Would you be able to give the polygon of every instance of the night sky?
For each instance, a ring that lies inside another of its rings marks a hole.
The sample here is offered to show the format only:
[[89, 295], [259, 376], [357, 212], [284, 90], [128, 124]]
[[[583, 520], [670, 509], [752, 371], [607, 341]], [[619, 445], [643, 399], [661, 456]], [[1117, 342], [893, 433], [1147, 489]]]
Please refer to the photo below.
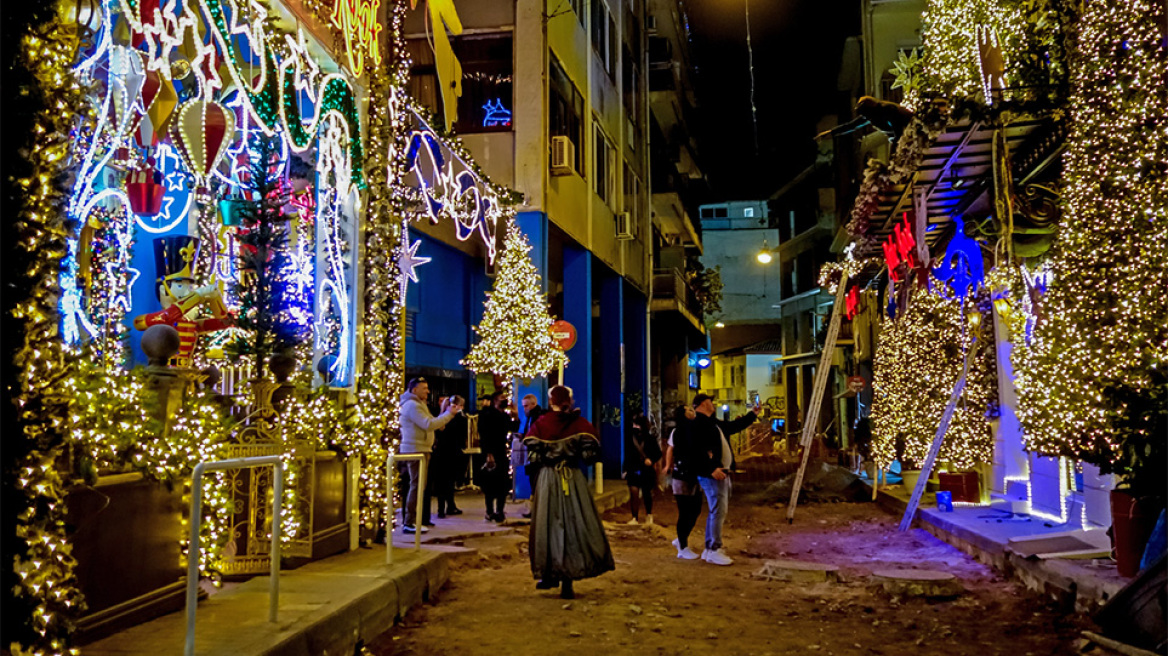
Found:
[[700, 162], [712, 186], [708, 202], [767, 197], [814, 160], [816, 150], [812, 139], [818, 117], [836, 110], [838, 103], [835, 89], [841, 52], [846, 36], [859, 34], [859, 0], [750, 0], [750, 21], [754, 55], [755, 92], [758, 126], [758, 153], [756, 157], [750, 109], [750, 84], [746, 38], [745, 0], [688, 0], [687, 5], [691, 22], [694, 62], [698, 69], [697, 86], [700, 123], [691, 127], [697, 133]]

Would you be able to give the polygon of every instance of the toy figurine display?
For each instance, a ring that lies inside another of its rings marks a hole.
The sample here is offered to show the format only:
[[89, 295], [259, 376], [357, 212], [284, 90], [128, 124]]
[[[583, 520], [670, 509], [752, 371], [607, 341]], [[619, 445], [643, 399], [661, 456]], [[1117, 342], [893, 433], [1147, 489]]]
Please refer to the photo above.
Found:
[[[170, 366], [188, 368], [191, 364], [199, 333], [218, 331], [232, 326], [235, 322], [223, 302], [220, 289], [215, 284], [197, 288], [194, 268], [199, 248], [199, 239], [188, 236], [157, 237], [154, 242], [157, 296], [163, 307], [161, 311], [140, 315], [133, 320], [135, 328], [143, 331], [154, 325], [172, 325], [178, 332], [180, 340], [179, 350], [170, 360]], [[196, 318], [202, 306], [207, 306], [211, 313], [212, 318]]]

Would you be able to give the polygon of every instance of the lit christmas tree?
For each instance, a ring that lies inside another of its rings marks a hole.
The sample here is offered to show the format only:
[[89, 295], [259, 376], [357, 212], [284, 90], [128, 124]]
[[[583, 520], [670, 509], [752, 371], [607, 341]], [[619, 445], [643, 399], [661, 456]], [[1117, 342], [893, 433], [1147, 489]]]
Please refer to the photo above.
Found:
[[[967, 326], [969, 313], [979, 312], [973, 300], [967, 301], [965, 317], [958, 301], [925, 289], [914, 289], [908, 310], [886, 321], [874, 359], [874, 398], [871, 410], [875, 460], [886, 467], [896, 456], [900, 439], [904, 442], [904, 458], [918, 464], [924, 461], [955, 385], [962, 372], [965, 355], [972, 345], [971, 332]], [[993, 441], [986, 414], [996, 403], [994, 349], [982, 347], [971, 356], [964, 391], [942, 443], [938, 458], [961, 469], [992, 461]], [[982, 340], [993, 339], [983, 333]]]
[[[1168, 100], [1163, 81], [1168, 78], [1168, 55], [1162, 42], [1165, 6], [1157, 0], [1089, 0], [1083, 7], [1069, 62], [1071, 81], [1068, 147], [1065, 157], [1064, 217], [1050, 263], [1053, 275], [1029, 344], [1016, 338], [1015, 361], [1021, 420], [1030, 450], [1080, 459], [1136, 476], [1148, 464], [1163, 472], [1168, 355], [1168, 244]], [[1164, 481], [1153, 473], [1143, 482], [1162, 491]]]
[[488, 294], [483, 320], [474, 330], [481, 337], [461, 363], [476, 372], [490, 372], [509, 380], [514, 377], [529, 379], [544, 375], [554, 368], [566, 364], [567, 359], [554, 343], [550, 329], [552, 322], [545, 297], [541, 292], [539, 273], [528, 255], [531, 247], [525, 235], [512, 223], [509, 227], [497, 265], [498, 272], [493, 291]]

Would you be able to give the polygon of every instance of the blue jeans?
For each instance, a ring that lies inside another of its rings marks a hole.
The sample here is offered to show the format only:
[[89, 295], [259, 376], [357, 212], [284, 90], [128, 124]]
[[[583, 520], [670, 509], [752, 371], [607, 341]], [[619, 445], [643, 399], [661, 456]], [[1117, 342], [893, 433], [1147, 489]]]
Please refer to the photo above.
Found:
[[709, 550], [717, 550], [722, 548], [722, 530], [728, 508], [728, 503], [731, 490], [731, 481], [729, 475], [720, 481], [713, 478], [699, 477], [698, 481], [705, 495], [709, 509], [705, 532], [705, 548]]

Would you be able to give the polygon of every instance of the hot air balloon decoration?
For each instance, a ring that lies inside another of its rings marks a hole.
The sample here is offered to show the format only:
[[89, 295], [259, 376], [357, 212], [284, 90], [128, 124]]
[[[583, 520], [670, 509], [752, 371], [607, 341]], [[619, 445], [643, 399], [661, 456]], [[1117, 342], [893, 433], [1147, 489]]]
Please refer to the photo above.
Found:
[[163, 76], [157, 71], [146, 71], [141, 93], [143, 113], [135, 132], [135, 141], [140, 147], [151, 148], [157, 145], [159, 141], [166, 133], [166, 124], [173, 113], [178, 101], [178, 95], [171, 80]]
[[162, 173], [153, 167], [154, 163], [152, 157], [143, 169], [131, 172], [127, 178], [126, 191], [132, 211], [138, 215], [147, 216], [155, 216], [160, 213], [165, 190]]
[[171, 130], [174, 144], [188, 170], [194, 177], [198, 188], [206, 195], [206, 182], [222, 159], [235, 136], [235, 119], [232, 111], [217, 102], [201, 100], [192, 100], [183, 104], [178, 110], [172, 124]]

